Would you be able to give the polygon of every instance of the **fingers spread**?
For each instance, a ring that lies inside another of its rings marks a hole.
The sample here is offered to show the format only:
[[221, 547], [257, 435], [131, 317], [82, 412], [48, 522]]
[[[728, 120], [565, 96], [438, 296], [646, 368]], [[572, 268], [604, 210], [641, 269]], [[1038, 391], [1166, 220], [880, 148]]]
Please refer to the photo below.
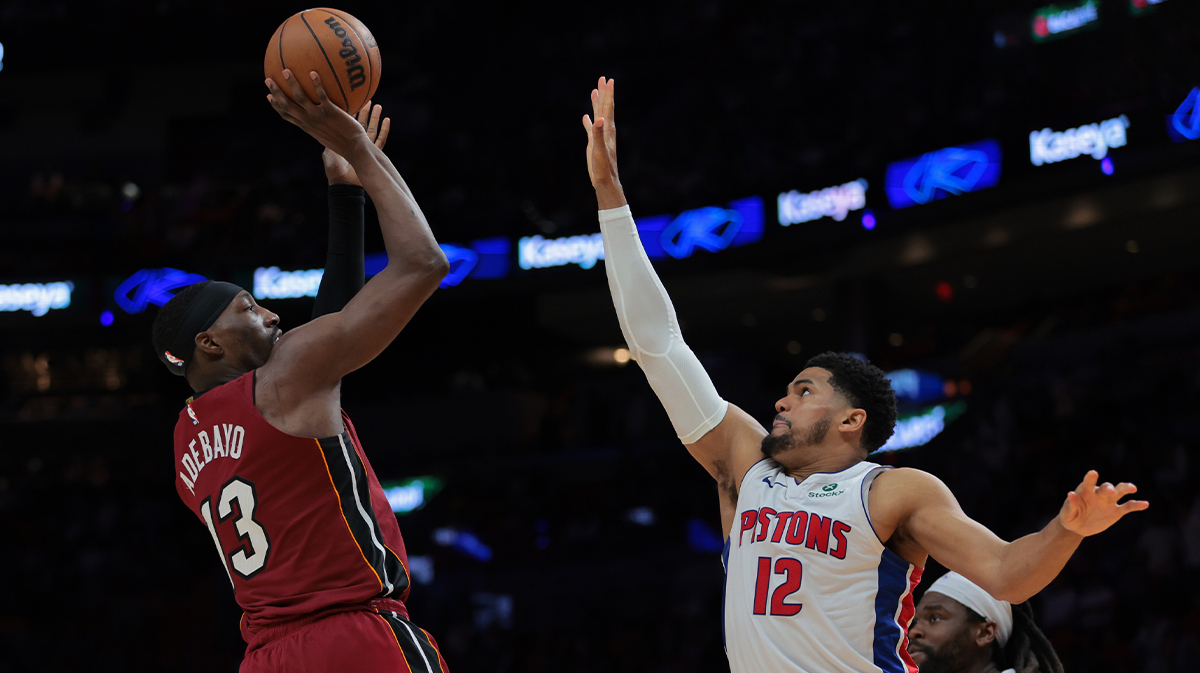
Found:
[[1117, 510], [1121, 511], [1122, 515], [1126, 513], [1146, 510], [1149, 506], [1149, 502], [1142, 500], [1132, 500], [1118, 506]]
[[1076, 492], [1081, 494], [1093, 492], [1096, 487], [1098, 479], [1098, 472], [1094, 470], [1090, 470], [1086, 473], [1082, 482]]
[[1116, 492], [1118, 499], [1130, 494], [1137, 493], [1137, 487], [1131, 483], [1124, 482], [1116, 485]]
[[379, 129], [382, 108], [379, 104], [370, 110], [369, 120], [365, 125], [367, 132], [369, 138], [374, 139]]
[[384, 118], [378, 136], [375, 141], [376, 146], [380, 149], [383, 149], [387, 139], [390, 129], [390, 118]]

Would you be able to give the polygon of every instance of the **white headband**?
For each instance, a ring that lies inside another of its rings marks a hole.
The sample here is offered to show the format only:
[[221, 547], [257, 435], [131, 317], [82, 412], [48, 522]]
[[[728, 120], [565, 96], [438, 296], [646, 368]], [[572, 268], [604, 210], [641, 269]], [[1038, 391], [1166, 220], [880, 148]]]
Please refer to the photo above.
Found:
[[955, 572], [949, 572], [933, 583], [927, 591], [940, 593], [958, 602], [997, 625], [997, 640], [1001, 647], [1006, 646], [1012, 631], [1013, 621], [1011, 604], [994, 598], [980, 587]]

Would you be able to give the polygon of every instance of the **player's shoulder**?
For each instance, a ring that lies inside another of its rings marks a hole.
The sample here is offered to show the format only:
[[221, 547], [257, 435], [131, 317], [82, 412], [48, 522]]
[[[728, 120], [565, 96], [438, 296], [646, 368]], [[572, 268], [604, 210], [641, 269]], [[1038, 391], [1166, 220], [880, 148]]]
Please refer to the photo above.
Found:
[[946, 485], [936, 476], [926, 471], [914, 468], [901, 467], [882, 471], [873, 481], [870, 488], [870, 495], [872, 504], [888, 505], [905, 510], [924, 504], [935, 504], [953, 496]]

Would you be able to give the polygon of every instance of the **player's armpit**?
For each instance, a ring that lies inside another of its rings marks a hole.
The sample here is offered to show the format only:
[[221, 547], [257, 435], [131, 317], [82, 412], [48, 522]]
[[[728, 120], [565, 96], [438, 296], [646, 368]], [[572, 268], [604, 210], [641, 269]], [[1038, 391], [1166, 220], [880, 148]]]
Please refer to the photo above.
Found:
[[758, 421], [735, 405], [729, 404], [724, 417], [715, 427], [695, 442], [685, 445], [689, 452], [718, 482], [723, 497], [730, 496], [736, 503], [736, 494], [747, 471], [764, 457], [761, 451], [761, 443], [767, 432]]

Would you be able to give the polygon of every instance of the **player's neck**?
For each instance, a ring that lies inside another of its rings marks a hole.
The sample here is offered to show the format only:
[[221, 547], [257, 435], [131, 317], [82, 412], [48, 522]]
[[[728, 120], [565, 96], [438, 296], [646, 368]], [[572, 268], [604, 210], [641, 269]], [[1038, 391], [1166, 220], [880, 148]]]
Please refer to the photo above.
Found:
[[234, 380], [245, 374], [228, 366], [212, 366], [188, 376], [188, 382], [197, 393], [202, 393]]
[[784, 464], [786, 475], [801, 481], [814, 474], [821, 473], [833, 473], [842, 471], [862, 461], [863, 457], [860, 451], [844, 447], [847, 450], [822, 450], [814, 446], [818, 450], [808, 457], [800, 457], [800, 461], [795, 464]]
[[969, 673], [1000, 673], [1001, 669], [990, 660], [987, 660], [978, 664], [970, 669], [969, 668]]

